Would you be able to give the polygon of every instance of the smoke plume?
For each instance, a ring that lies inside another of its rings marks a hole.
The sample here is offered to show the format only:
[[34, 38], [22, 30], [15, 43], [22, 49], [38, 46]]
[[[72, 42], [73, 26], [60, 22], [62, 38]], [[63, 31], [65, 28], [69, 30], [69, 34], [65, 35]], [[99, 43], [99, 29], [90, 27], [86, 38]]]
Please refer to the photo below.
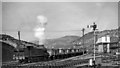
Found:
[[39, 45], [44, 45], [45, 39], [45, 27], [47, 23], [47, 18], [45, 16], [39, 15], [41, 16], [37, 16], [37, 24], [38, 24], [34, 30], [35, 32], [35, 37], [38, 38], [39, 42]]

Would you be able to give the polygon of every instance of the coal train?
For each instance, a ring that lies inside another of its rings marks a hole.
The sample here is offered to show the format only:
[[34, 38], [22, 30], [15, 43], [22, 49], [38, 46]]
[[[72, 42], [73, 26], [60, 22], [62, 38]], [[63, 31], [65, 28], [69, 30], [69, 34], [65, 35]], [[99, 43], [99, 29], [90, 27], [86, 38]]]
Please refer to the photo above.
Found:
[[[50, 52], [51, 51], [51, 53], [49, 53], [50, 54], [50, 57], [49, 57], [51, 60], [54, 60], [54, 59], [65, 59], [65, 58], [69, 58], [69, 57], [78, 56], [78, 55], [82, 55], [86, 53], [86, 50], [83, 50], [83, 48], [58, 48], [58, 49], [54, 49], [54, 48], [53, 49], [50, 49], [50, 51], [47, 52]], [[49, 49], [48, 49], [49, 50]]]
[[[54, 60], [59, 59], [69, 58], [69, 57], [81, 55], [84, 53], [79, 49], [76, 50], [75, 48], [73, 52], [73, 49], [51, 49], [52, 53], [53, 53], [55, 54], [51, 54], [47, 51], [49, 50], [45, 48], [44, 45], [39, 45], [37, 46], [31, 45], [27, 46], [26, 46], [23, 48], [16, 49], [14, 52], [16, 53], [13, 55], [13, 59], [17, 60], [21, 63], [29, 63], [33, 62], [46, 61]], [[86, 51], [85, 52], [86, 54]]]

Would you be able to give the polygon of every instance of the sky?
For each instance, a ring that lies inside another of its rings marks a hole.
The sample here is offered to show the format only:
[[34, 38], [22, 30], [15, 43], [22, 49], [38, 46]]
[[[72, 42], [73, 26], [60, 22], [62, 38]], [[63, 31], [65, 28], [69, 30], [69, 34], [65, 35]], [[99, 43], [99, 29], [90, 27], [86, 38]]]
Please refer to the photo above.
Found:
[[2, 33], [4, 33], [12, 36], [16, 38], [17, 38], [17, 31], [21, 31], [21, 39], [24, 40], [29, 41], [36, 40], [35, 36], [34, 27], [35, 29], [38, 24], [37, 23], [37, 17], [38, 15], [42, 15], [46, 17], [47, 19], [47, 24], [45, 27], [46, 29], [45, 34], [47, 39], [57, 38], [68, 35], [73, 35], [82, 36], [82, 28], [85, 28], [85, 33], [92, 31], [91, 28], [87, 28], [87, 25], [92, 25], [94, 21], [96, 23], [98, 27], [96, 28], [100, 31], [108, 29], [116, 29], [118, 26], [118, 3], [116, 2], [3, 2], [2, 5]]

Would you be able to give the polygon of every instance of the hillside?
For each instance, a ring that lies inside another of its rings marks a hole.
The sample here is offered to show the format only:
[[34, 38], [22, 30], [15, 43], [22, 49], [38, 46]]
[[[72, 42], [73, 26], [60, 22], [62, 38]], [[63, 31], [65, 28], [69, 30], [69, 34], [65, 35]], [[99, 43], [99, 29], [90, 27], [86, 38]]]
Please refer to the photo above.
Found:
[[[119, 34], [118, 33], [118, 29], [112, 29], [114, 30], [110, 30], [98, 31], [96, 33], [96, 39], [97, 39], [103, 36], [108, 35], [111, 37], [111, 39], [110, 37], [111, 42], [118, 42], [118, 38], [119, 40], [118, 36]], [[93, 32], [91, 32], [84, 35], [84, 47], [90, 50], [93, 48], [94, 39]], [[78, 39], [73, 41], [74, 42], [70, 42], [72, 43], [79, 46], [81, 45], [82, 47], [83, 37], [82, 37]], [[82, 44], [77, 44], [80, 43]]]
[[[21, 48], [25, 46], [30, 45], [38, 46], [39, 45], [31, 42], [29, 42], [22, 40], [18, 41], [20, 40], [16, 39], [13, 37], [9, 35], [4, 34], [0, 34], [0, 40], [6, 41], [10, 41], [8, 42], [13, 43], [17, 45], [20, 45]], [[44, 46], [41, 46], [41, 48], [44, 48]], [[11, 44], [11, 46], [12, 46], [12, 45]]]
[[[45, 42], [45, 46], [48, 48], [52, 48], [53, 47], [57, 49], [58, 48], [70, 48], [74, 46], [75, 45], [71, 44], [71, 42], [81, 37], [77, 36], [65, 36], [60, 38], [54, 39], [47, 39]], [[32, 42], [38, 44], [38, 41], [34, 41]]]
[[[14, 60], [13, 59], [14, 50], [15, 48], [8, 44], [1, 42], [0, 43], [0, 47], [2, 50], [2, 54], [1, 59], [2, 57], [2, 62], [10, 61]], [[2, 43], [2, 48], [1, 46]]]

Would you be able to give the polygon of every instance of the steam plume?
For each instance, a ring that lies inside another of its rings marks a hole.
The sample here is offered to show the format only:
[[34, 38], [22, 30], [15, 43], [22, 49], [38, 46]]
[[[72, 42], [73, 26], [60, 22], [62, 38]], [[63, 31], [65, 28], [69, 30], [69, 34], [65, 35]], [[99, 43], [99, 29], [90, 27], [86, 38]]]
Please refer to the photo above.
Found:
[[39, 15], [41, 16], [37, 16], [37, 21], [38, 25], [36, 27], [34, 31], [35, 31], [35, 37], [39, 39], [39, 44], [42, 45], [44, 44], [45, 40], [45, 27], [47, 23], [47, 18], [45, 16]]

